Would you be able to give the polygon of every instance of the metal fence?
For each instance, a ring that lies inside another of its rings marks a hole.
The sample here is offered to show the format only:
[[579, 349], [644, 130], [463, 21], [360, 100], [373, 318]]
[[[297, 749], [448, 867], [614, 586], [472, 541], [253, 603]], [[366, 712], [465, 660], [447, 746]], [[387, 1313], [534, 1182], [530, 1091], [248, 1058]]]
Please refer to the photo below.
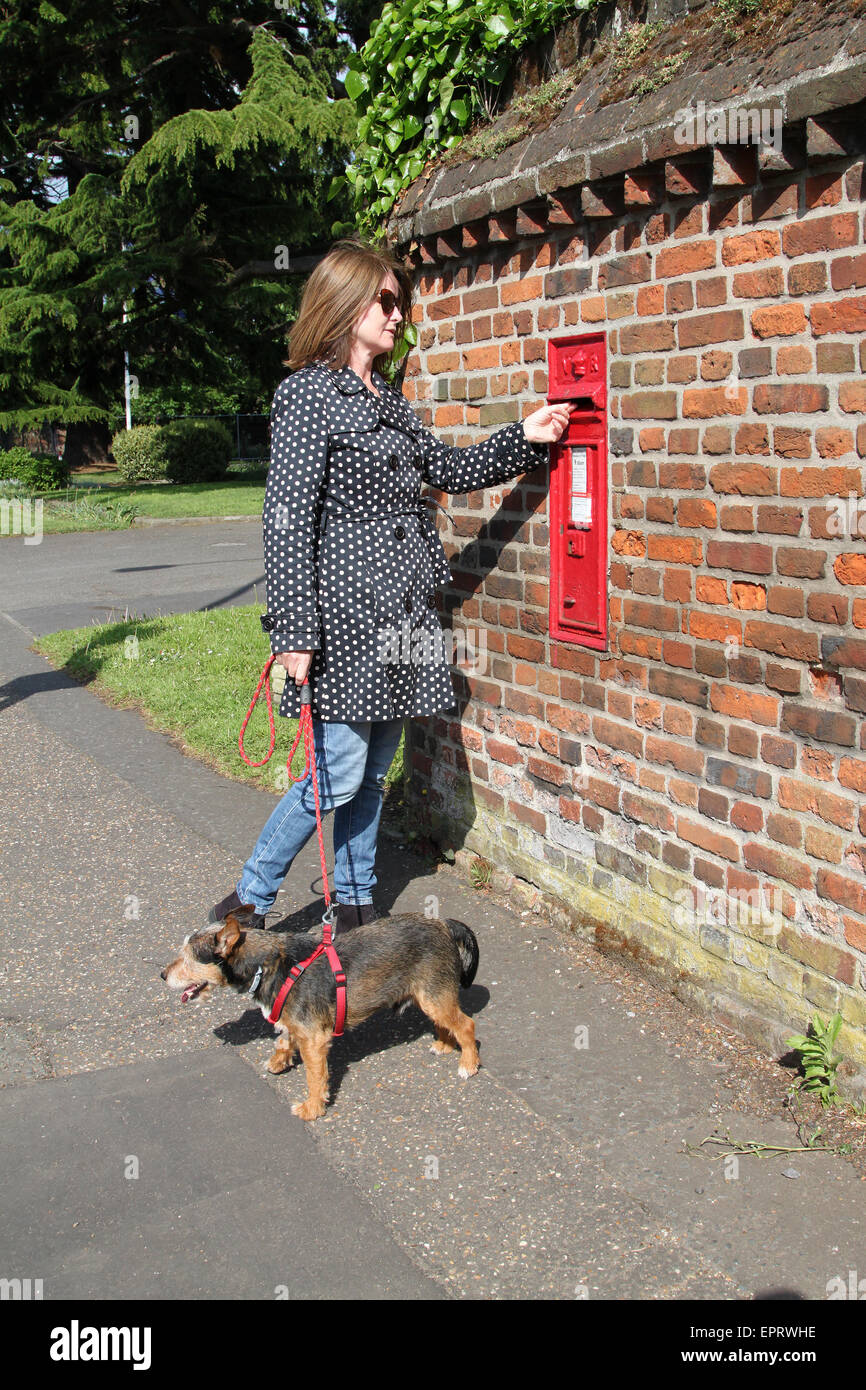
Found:
[[157, 417], [156, 423], [164, 424], [183, 419], [196, 419], [215, 420], [224, 424], [232, 436], [235, 446], [234, 458], [244, 461], [268, 461], [270, 453], [269, 426], [269, 415], [259, 414], [205, 414], [173, 417]]

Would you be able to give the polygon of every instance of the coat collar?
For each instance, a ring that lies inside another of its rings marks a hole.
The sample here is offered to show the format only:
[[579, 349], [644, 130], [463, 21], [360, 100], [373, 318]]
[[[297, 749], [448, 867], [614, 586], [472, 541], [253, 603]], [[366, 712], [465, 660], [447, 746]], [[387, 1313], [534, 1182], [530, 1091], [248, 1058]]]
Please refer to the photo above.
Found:
[[337, 370], [324, 361], [319, 364], [328, 374], [330, 380], [344, 395], [358, 397], [354, 405], [362, 412], [364, 421], [371, 429], [380, 423], [386, 423], [390, 426], [395, 426], [415, 437], [421, 432], [421, 424], [407, 403], [401, 391], [392, 387], [378, 371], [372, 370], [372, 378], [380, 394], [379, 401], [368, 389], [358, 374], [347, 364]]
[[[361, 392], [368, 392], [366, 385], [357, 373], [347, 364], [338, 369], [330, 367], [326, 363], [326, 368], [330, 373], [334, 383], [344, 394], [355, 394]], [[380, 391], [387, 384], [379, 373], [373, 370], [372, 375], [373, 382]]]

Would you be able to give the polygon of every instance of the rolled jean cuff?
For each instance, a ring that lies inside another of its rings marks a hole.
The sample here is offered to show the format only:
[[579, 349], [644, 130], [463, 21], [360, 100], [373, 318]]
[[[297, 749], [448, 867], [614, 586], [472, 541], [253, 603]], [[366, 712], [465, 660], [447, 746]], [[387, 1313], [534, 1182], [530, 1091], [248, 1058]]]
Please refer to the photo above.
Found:
[[247, 893], [246, 896], [241, 890], [241, 884], [243, 880], [239, 880], [235, 886], [235, 890], [242, 903], [252, 906], [257, 914], [264, 916], [272, 908], [273, 902], [264, 907], [261, 903], [255, 901], [254, 897]]

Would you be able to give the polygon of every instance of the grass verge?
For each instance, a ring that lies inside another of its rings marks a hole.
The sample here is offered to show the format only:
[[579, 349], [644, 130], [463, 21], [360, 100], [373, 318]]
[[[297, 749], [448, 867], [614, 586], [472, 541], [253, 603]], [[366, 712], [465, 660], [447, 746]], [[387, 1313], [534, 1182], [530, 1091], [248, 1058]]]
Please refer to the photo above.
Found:
[[143, 483], [136, 486], [88, 486], [84, 489], [69, 489], [101, 503], [107, 501], [134, 506], [138, 515], [162, 518], [191, 516], [256, 515], [262, 512], [265, 483], [263, 474], [252, 479], [244, 477], [222, 479], [218, 482], [185, 484]]
[[[68, 488], [64, 493], [44, 494], [37, 498], [19, 491], [7, 491], [10, 502], [23, 506], [30, 528], [37, 501], [41, 502], [41, 526], [43, 534], [50, 534], [124, 528], [131, 526], [136, 518], [143, 516], [161, 519], [215, 516], [257, 516], [261, 514], [265, 487], [264, 474], [253, 478], [241, 477], [210, 483], [176, 485], [161, 483], [140, 484], [134, 487], [89, 484]], [[0, 535], [18, 534], [10, 525], [0, 526]], [[5, 495], [0, 482], [0, 496]]]
[[[297, 730], [297, 720], [282, 719], [275, 713], [280, 700], [274, 695], [276, 744], [273, 756], [264, 768], [250, 768], [240, 759], [237, 735], [268, 654], [259, 623], [260, 607], [253, 605], [103, 624], [53, 633], [38, 640], [34, 648], [74, 679], [89, 685], [110, 704], [139, 710], [151, 727], [171, 735], [179, 747], [224, 775], [277, 793], [287, 790], [286, 760]], [[255, 761], [264, 757], [270, 742], [264, 691], [244, 734], [245, 752]], [[402, 797], [403, 737], [385, 781], [388, 808], [392, 812]], [[292, 762], [292, 776], [300, 775], [304, 766], [303, 747], [299, 745]]]

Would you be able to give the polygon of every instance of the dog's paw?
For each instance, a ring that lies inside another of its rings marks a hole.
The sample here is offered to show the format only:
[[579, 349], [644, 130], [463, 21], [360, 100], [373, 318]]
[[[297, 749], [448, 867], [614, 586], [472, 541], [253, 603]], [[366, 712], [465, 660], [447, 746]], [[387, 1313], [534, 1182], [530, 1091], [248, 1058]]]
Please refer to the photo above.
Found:
[[306, 1121], [312, 1121], [325, 1115], [325, 1108], [324, 1104], [318, 1103], [309, 1098], [307, 1100], [293, 1104], [291, 1108], [293, 1114]]
[[430, 1051], [437, 1055], [442, 1055], [450, 1053], [455, 1050], [454, 1045], [440, 1040], [435, 1040], [430, 1046]]
[[272, 1074], [280, 1074], [286, 1071], [292, 1066], [294, 1059], [294, 1054], [289, 1054], [282, 1052], [277, 1052], [270, 1057], [265, 1066], [265, 1070]]
[[477, 1062], [471, 1069], [461, 1064], [458, 1070], [458, 1074], [460, 1077], [465, 1079], [476, 1074], [480, 1068], [480, 1062]]

